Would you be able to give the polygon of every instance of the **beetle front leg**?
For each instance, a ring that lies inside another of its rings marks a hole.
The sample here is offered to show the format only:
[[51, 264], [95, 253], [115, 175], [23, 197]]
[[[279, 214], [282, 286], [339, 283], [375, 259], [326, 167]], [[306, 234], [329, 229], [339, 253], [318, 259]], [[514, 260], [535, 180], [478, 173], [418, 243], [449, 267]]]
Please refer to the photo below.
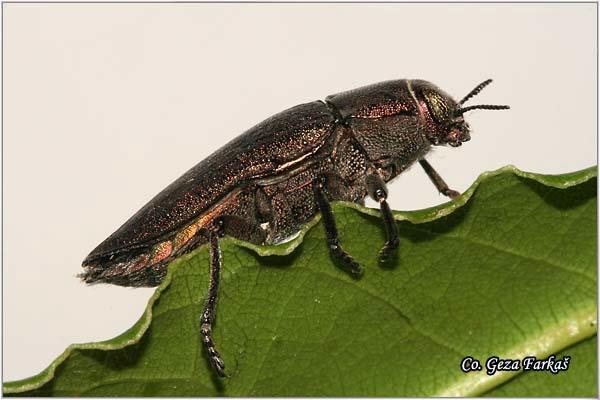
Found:
[[377, 174], [373, 173], [366, 176], [365, 180], [368, 194], [376, 201], [380, 204], [380, 210], [381, 210], [387, 236], [387, 240], [383, 247], [379, 253], [379, 261], [383, 263], [387, 262], [394, 254], [397, 250], [399, 244], [399, 240], [397, 226], [387, 200], [387, 190], [384, 180]]
[[200, 331], [203, 344], [208, 354], [211, 365], [219, 377], [226, 377], [224, 370], [224, 363], [215, 347], [212, 337], [212, 326], [214, 321], [217, 302], [219, 281], [220, 281], [221, 253], [218, 239], [222, 234], [222, 221], [216, 224], [216, 229], [209, 231], [210, 253], [210, 272], [208, 298], [200, 319]]
[[317, 203], [323, 219], [326, 234], [327, 242], [330, 252], [335, 259], [339, 261], [345, 270], [355, 277], [362, 275], [362, 269], [358, 263], [342, 248], [339, 242], [339, 237], [333, 213], [332, 212], [330, 204], [324, 192], [325, 180], [327, 178], [321, 177], [323, 178], [318, 178], [314, 184], [314, 190]]
[[460, 196], [460, 192], [450, 189], [446, 183], [429, 162], [424, 159], [420, 159], [419, 163], [426, 173], [439, 192], [448, 197], [452, 199], [455, 199]]

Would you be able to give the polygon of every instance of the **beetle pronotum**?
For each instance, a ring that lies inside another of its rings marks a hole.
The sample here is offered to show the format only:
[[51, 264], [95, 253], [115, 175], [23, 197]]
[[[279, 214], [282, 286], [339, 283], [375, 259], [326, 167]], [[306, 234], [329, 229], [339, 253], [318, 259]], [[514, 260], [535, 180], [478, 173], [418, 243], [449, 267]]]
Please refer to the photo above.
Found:
[[459, 146], [470, 139], [469, 128], [463, 117], [466, 112], [475, 109], [498, 110], [510, 108], [503, 105], [463, 105], [492, 81], [485, 80], [458, 102], [429, 82], [421, 80], [392, 80], [328, 96], [324, 101], [316, 101], [296, 106], [270, 117], [236, 138], [199, 163], [162, 191], [89, 254], [83, 263], [82, 279], [88, 283], [103, 282], [126, 286], [157, 286], [163, 278], [169, 261], [207, 242], [210, 249], [210, 283], [207, 301], [200, 318], [201, 337], [213, 368], [219, 376], [225, 376], [224, 364], [213, 342], [212, 329], [217, 301], [221, 262], [219, 238], [228, 235], [257, 244], [273, 244], [283, 240], [296, 232], [318, 212], [322, 214], [330, 253], [343, 269], [354, 276], [362, 274], [361, 267], [340, 245], [330, 202], [336, 200], [362, 202], [367, 195], [379, 203], [388, 239], [379, 253], [379, 261], [384, 262], [394, 254], [399, 244], [397, 227], [388, 204], [386, 184], [416, 161], [420, 164], [439, 192], [451, 198], [458, 196], [424, 158], [434, 145]]

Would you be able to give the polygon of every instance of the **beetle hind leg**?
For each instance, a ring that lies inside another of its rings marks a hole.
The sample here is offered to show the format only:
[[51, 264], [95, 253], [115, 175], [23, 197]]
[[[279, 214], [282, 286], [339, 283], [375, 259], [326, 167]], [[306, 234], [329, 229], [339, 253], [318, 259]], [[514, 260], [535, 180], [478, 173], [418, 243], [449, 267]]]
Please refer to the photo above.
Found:
[[212, 326], [214, 321], [217, 302], [219, 281], [220, 281], [221, 257], [221, 253], [218, 238], [222, 234], [220, 229], [209, 232], [210, 250], [210, 272], [208, 298], [200, 319], [200, 329], [202, 342], [208, 354], [210, 363], [216, 373], [220, 377], [226, 377], [224, 363], [215, 347], [212, 336]]
[[228, 377], [225, 373], [225, 365], [220, 355], [215, 346], [212, 335], [212, 329], [216, 313], [216, 309], [218, 297], [218, 290], [220, 279], [220, 271], [222, 263], [220, 246], [219, 245], [219, 238], [226, 234], [241, 240], [245, 240], [255, 243], [261, 243], [264, 241], [265, 233], [258, 225], [241, 217], [229, 215], [223, 215], [214, 219], [211, 228], [207, 230], [210, 248], [210, 272], [208, 298], [200, 318], [200, 327], [201, 339], [208, 356], [211, 365], [216, 374], [220, 377]]
[[339, 242], [339, 237], [334, 217], [328, 199], [324, 192], [324, 184], [325, 178], [319, 178], [314, 184], [314, 190], [317, 203], [323, 219], [327, 240], [327, 242], [330, 252], [335, 259], [339, 261], [343, 268], [354, 277], [360, 277], [362, 274], [362, 269], [358, 263], [342, 248]]
[[379, 175], [375, 174], [370, 174], [366, 176], [366, 184], [369, 195], [380, 204], [380, 210], [381, 210], [387, 236], [387, 240], [382, 249], [380, 250], [378, 258], [380, 263], [386, 263], [396, 254], [399, 244], [399, 239], [397, 225], [387, 201], [387, 191], [385, 183]]

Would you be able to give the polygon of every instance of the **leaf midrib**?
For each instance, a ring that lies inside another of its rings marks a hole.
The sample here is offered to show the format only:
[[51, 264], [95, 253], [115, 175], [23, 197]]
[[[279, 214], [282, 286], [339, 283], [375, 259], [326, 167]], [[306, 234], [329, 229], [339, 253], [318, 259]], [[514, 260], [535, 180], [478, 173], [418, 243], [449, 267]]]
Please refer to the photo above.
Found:
[[[530, 338], [519, 346], [514, 346], [512, 351], [510, 350], [503, 354], [501, 358], [508, 359], [516, 359], [520, 360], [529, 355], [541, 359], [560, 352], [596, 334], [597, 307], [594, 303], [589, 309], [579, 314], [572, 319], [563, 319], [552, 328], [547, 327], [542, 330], [542, 334]], [[466, 373], [464, 379], [458, 380], [457, 384], [434, 394], [435, 397], [463, 397], [480, 396], [499, 386], [499, 385], [524, 373], [522, 369], [514, 372], [502, 371], [490, 376], [484, 371]], [[528, 351], [536, 344], [543, 343], [547, 340], [566, 337], [561, 331], [568, 328], [573, 320], [580, 334], [568, 335], [568, 340], [555, 340], [543, 351]]]

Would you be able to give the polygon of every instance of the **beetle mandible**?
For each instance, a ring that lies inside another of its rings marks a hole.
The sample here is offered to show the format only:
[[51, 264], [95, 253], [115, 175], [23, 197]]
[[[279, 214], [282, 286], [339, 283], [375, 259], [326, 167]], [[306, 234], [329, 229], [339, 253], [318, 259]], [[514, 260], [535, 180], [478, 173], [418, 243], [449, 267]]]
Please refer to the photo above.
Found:
[[273, 244], [290, 237], [319, 212], [322, 216], [330, 253], [340, 266], [353, 276], [361, 275], [361, 267], [340, 245], [330, 202], [338, 200], [362, 203], [367, 195], [379, 203], [388, 240], [378, 254], [383, 263], [395, 253], [399, 243], [397, 227], [387, 201], [386, 183], [416, 162], [420, 164], [439, 192], [452, 199], [458, 196], [424, 158], [434, 145], [459, 146], [470, 139], [470, 130], [462, 115], [473, 109], [497, 110], [510, 108], [503, 105], [462, 105], [490, 83], [491, 79], [478, 85], [458, 102], [434, 85], [424, 80], [390, 80], [329, 96], [323, 101], [316, 101], [296, 106], [272, 116], [231, 141], [195, 166], [157, 195], [87, 256], [83, 262], [84, 272], [81, 276], [86, 283], [110, 283], [125, 286], [156, 286], [164, 279], [169, 261], [207, 242], [210, 250], [210, 278], [208, 298], [200, 318], [200, 334], [212, 367], [218, 376], [225, 377], [225, 365], [213, 343], [212, 328], [216, 309], [221, 263], [219, 240], [224, 234], [257, 244]]

